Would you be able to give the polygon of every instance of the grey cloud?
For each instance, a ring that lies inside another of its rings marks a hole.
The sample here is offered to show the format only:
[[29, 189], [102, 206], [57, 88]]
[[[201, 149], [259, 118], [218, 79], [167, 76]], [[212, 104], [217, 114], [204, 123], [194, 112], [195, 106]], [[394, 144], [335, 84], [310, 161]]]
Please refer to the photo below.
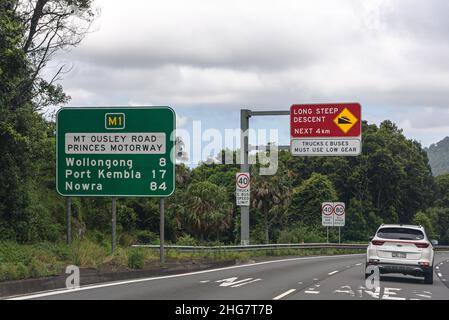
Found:
[[387, 9], [383, 11], [382, 21], [392, 29], [403, 33], [412, 35], [422, 41], [428, 43], [430, 42], [441, 41], [447, 42], [449, 35], [449, 2], [446, 0], [433, 0], [429, 1], [415, 0], [398, 0], [393, 2], [395, 6], [391, 9]]

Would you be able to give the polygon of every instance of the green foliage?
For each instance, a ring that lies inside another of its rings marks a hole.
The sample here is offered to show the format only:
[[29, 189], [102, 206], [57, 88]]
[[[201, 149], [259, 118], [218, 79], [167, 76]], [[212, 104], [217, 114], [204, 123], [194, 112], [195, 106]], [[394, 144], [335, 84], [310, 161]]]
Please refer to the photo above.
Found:
[[125, 233], [121, 233], [118, 241], [120, 246], [124, 247], [128, 247], [136, 243], [137, 241], [137, 237], [132, 235], [133, 234]]
[[176, 210], [176, 217], [178, 229], [183, 229], [201, 239], [202, 240], [209, 240], [214, 236], [219, 239], [220, 232], [230, 227], [233, 209], [233, 205], [228, 199], [228, 195], [225, 188], [207, 181], [202, 182], [192, 182], [188, 187], [186, 191], [178, 194], [181, 202], [177, 205], [172, 205], [171, 210]]
[[449, 207], [449, 174], [444, 174], [446, 175], [441, 175], [435, 178], [436, 187], [438, 195], [436, 202], [437, 207], [438, 206], [445, 207]]
[[290, 224], [293, 224], [301, 222], [307, 225], [314, 226], [321, 225], [321, 206], [323, 202], [332, 202], [337, 200], [337, 194], [333, 185], [329, 178], [319, 173], [313, 173], [310, 178], [306, 180], [298, 187], [293, 190], [291, 206], [289, 206], [288, 213], [288, 220]]
[[321, 227], [317, 226], [311, 226], [311, 227], [304, 225], [298, 225], [298, 226], [287, 229], [281, 231], [278, 238], [278, 243], [286, 244], [289, 243], [321, 243], [326, 241], [326, 236], [324, 231]]
[[36, 258], [32, 258], [32, 259], [29, 266], [29, 273], [30, 277], [35, 278], [45, 276], [48, 274], [48, 270], [46, 266], [43, 262]]
[[425, 228], [427, 236], [432, 239], [435, 238], [436, 235], [432, 224], [431, 218], [424, 213], [422, 212], [418, 212], [414, 217], [413, 222], [414, 224], [421, 225]]
[[177, 243], [175, 244], [179, 245], [190, 246], [194, 246], [198, 245], [198, 243], [191, 235], [187, 234], [185, 234], [178, 238]]
[[129, 254], [128, 259], [128, 267], [132, 269], [141, 269], [144, 267], [145, 263], [145, 254], [143, 250], [141, 249], [132, 249]]
[[140, 244], [154, 244], [159, 241], [159, 236], [155, 233], [150, 231], [142, 230], [140, 231], [138, 231], [136, 235], [137, 239], [137, 242]]
[[415, 215], [414, 221], [421, 224], [425, 227], [429, 237], [433, 239], [438, 240], [440, 244], [445, 245], [449, 245], [449, 207], [432, 207], [420, 212]]
[[75, 241], [73, 245], [72, 256], [70, 260], [74, 262], [72, 263], [79, 266], [98, 267], [106, 258], [110, 254], [111, 250], [109, 247], [105, 247], [91, 241], [87, 239], [81, 241]]

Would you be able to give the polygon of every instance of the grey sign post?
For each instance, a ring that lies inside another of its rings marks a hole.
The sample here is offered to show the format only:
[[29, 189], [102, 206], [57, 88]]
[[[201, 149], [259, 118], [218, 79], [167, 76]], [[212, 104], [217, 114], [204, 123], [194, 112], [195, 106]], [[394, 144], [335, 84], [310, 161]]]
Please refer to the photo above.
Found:
[[111, 218], [112, 224], [112, 243], [111, 247], [112, 249], [112, 253], [114, 253], [116, 249], [116, 209], [116, 197], [112, 198], [112, 220]]
[[164, 242], [165, 234], [164, 236], [165, 226], [165, 198], [160, 198], [159, 209], [160, 207], [160, 263], [163, 264], [165, 263], [165, 253]]
[[[254, 111], [247, 109], [242, 109], [240, 117], [241, 125], [241, 155], [240, 159], [241, 163], [241, 167], [240, 172], [245, 173], [250, 173], [248, 160], [249, 150], [248, 136], [249, 134], [249, 119], [253, 116], [286, 116], [290, 115], [290, 111]], [[250, 245], [249, 218], [249, 206], [240, 206], [241, 216], [241, 245]]]
[[71, 215], [72, 217], [71, 210], [72, 199], [71, 197], [67, 197], [67, 244], [71, 244], [72, 235], [71, 228]]

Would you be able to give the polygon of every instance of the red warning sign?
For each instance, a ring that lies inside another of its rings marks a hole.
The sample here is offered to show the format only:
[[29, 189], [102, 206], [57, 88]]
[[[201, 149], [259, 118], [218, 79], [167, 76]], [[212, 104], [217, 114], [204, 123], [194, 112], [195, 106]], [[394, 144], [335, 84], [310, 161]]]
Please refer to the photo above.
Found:
[[310, 104], [292, 105], [290, 111], [291, 133], [291, 138], [336, 138], [361, 137], [361, 105], [358, 103], [339, 103], [337, 104]]

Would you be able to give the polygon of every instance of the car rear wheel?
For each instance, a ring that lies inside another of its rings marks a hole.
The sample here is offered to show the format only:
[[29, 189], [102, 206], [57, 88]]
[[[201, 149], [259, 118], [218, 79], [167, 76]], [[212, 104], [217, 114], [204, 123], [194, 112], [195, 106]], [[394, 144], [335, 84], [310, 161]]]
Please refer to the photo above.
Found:
[[424, 278], [425, 285], [426, 284], [433, 284], [433, 266], [429, 271], [425, 273]]

